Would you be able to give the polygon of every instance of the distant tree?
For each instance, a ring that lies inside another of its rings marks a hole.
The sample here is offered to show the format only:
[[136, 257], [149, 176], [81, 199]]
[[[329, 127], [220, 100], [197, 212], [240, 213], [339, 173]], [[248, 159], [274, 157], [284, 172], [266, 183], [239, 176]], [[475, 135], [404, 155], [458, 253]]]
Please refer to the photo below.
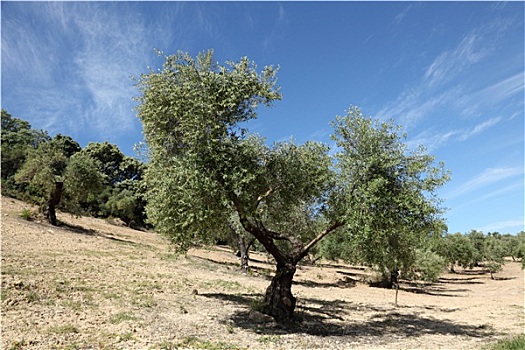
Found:
[[494, 279], [494, 273], [501, 271], [502, 267], [504, 263], [505, 251], [501, 235], [497, 234], [490, 234], [490, 232], [484, 241], [484, 256], [483, 258], [485, 265], [489, 270], [492, 279]]
[[63, 183], [62, 175], [67, 164], [67, 158], [63, 151], [57, 147], [56, 143], [47, 142], [42, 144], [37, 148], [29, 152], [26, 161], [14, 177], [16, 181], [27, 185], [27, 189], [30, 195], [41, 204], [41, 207], [45, 205], [44, 210], [50, 223], [56, 226], [56, 206], [59, 204], [62, 197]]
[[469, 267], [473, 268], [477, 260], [477, 255], [471, 240], [466, 236], [459, 233], [454, 234], [447, 234], [435, 244], [434, 249], [438, 254], [444, 258], [446, 263], [450, 266], [450, 271], [455, 273], [455, 264], [465, 268]]
[[515, 261], [520, 258], [521, 245], [525, 240], [525, 236], [522, 230], [522, 232], [515, 235], [509, 234], [505, 234], [501, 236], [502, 243], [504, 251], [505, 256], [510, 257]]
[[117, 217], [122, 219], [127, 225], [134, 226], [143, 226], [145, 219], [144, 209], [145, 205], [144, 194], [145, 189], [142, 183], [145, 165], [136, 159], [124, 155], [117, 146], [108, 142], [101, 143], [90, 143], [81, 151], [94, 159], [99, 164], [100, 170], [105, 176], [104, 187], [97, 197], [92, 197], [89, 203], [90, 211], [96, 215]]
[[1, 109], [1, 126], [2, 132], [18, 132], [22, 130], [30, 130], [31, 128], [30, 124], [26, 121], [21, 119], [15, 118], [4, 109]]
[[33, 130], [28, 122], [24, 120], [12, 117], [5, 109], [1, 109], [1, 171], [2, 187], [5, 193], [13, 193], [15, 189], [14, 175], [20, 169], [26, 158], [29, 149], [37, 148], [40, 143], [49, 141], [50, 138], [45, 131], [37, 130]]
[[50, 141], [52, 145], [62, 152], [66, 158], [70, 158], [72, 156], [76, 153], [81, 151], [80, 145], [73, 139], [69, 136], [63, 135], [59, 133]]
[[64, 193], [66, 201], [65, 206], [70, 212], [79, 213], [85, 212], [86, 203], [90, 201], [91, 198], [95, 197], [103, 190], [104, 176], [99, 170], [100, 166], [98, 162], [82, 152], [78, 152], [71, 156], [62, 176], [64, 184]]
[[486, 254], [485, 250], [486, 246], [485, 240], [485, 236], [482, 231], [472, 230], [466, 235], [468, 237], [472, 245], [473, 249], [473, 255], [471, 265], [471, 267], [475, 266], [479, 266], [480, 263], [485, 260]]
[[[30, 195], [42, 205], [49, 221], [53, 225], [57, 225], [56, 212], [56, 208], [61, 202], [64, 191], [64, 183], [67, 183], [67, 192], [72, 196], [80, 199], [93, 190], [93, 183], [85, 180], [91, 178], [94, 165], [88, 162], [87, 158], [81, 157], [74, 157], [72, 156], [80, 150], [80, 146], [70, 137], [58, 134], [51, 141], [42, 143], [35, 149], [30, 149], [26, 161], [16, 174], [14, 179], [19, 183], [27, 184], [27, 189]], [[68, 164], [71, 157], [73, 160], [68, 170]]]
[[525, 269], [525, 231], [520, 231], [516, 236], [517, 240], [516, 241], [516, 247], [514, 251], [513, 251], [516, 256], [516, 258], [521, 259], [522, 267], [522, 269]]
[[127, 225], [131, 225], [134, 217], [134, 212], [137, 205], [136, 199], [132, 191], [125, 189], [114, 189], [112, 194], [109, 198], [106, 204], [107, 207], [111, 216], [121, 218]]
[[120, 166], [123, 161], [125, 156], [116, 145], [106, 142], [99, 143], [97, 142], [90, 142], [82, 151], [98, 161], [100, 165], [100, 171], [106, 175], [106, 180], [109, 184], [113, 185], [121, 181], [121, 174]]
[[276, 262], [276, 273], [265, 293], [263, 311], [283, 323], [293, 318], [296, 300], [290, 291], [298, 263], [326, 236], [338, 230], [346, 231], [347, 239], [355, 241], [364, 260], [388, 268], [413, 258], [412, 245], [434, 225], [441, 212], [434, 191], [448, 179], [441, 166], [433, 167], [434, 158], [422, 151], [408, 153], [396, 128], [388, 123], [380, 123], [364, 117], [356, 107], [334, 122], [334, 138], [340, 151], [333, 158], [326, 146], [313, 142], [298, 145], [291, 141], [267, 146], [262, 138], [248, 134], [243, 123], [256, 117], [256, 109], [259, 104], [270, 105], [281, 97], [276, 84], [276, 69], [268, 67], [258, 74], [255, 64], [246, 58], [221, 66], [214, 61], [212, 51], [199, 54], [196, 59], [184, 53], [168, 56], [162, 70], [140, 76], [138, 86], [142, 93], [138, 110], [151, 154], [151, 162], [146, 173], [148, 192], [147, 215], [158, 232], [166, 235], [183, 251], [196, 244], [213, 244], [217, 237], [216, 232], [225, 232], [231, 212], [236, 212], [243, 228], [257, 239]]
[[230, 230], [222, 237], [233, 249], [237, 251], [237, 254], [240, 260], [240, 264], [241, 270], [246, 274], [249, 270], [249, 262], [250, 248], [255, 244], [255, 238], [248, 232], [244, 228], [241, 224], [238, 216], [236, 212], [233, 212], [230, 217], [228, 224]]

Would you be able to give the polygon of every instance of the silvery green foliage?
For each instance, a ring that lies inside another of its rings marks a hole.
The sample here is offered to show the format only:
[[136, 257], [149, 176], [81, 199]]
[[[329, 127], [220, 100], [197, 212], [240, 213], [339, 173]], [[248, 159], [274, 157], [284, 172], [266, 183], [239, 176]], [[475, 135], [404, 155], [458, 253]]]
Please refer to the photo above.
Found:
[[426, 153], [424, 147], [409, 152], [405, 141], [406, 137], [392, 121], [384, 122], [365, 117], [357, 107], [351, 107], [345, 117], [337, 117], [333, 124], [335, 132], [332, 137], [340, 151], [335, 156], [336, 160], [337, 186], [331, 194], [329, 201], [330, 215], [346, 223], [346, 228], [340, 249], [343, 254], [353, 253], [353, 259], [367, 264], [374, 265], [386, 272], [398, 267], [407, 270], [416, 262], [415, 247], [421, 246], [426, 237], [436, 232], [442, 226], [440, 202], [435, 191], [448, 180], [449, 176], [442, 163], [434, 166], [434, 157]]
[[78, 213], [82, 212], [82, 206], [90, 197], [95, 196], [102, 190], [105, 177], [100, 171], [100, 163], [87, 154], [82, 152], [78, 152], [71, 156], [64, 172], [64, 186], [65, 204], [68, 210], [72, 212]]
[[242, 226], [257, 238], [279, 264], [296, 264], [324, 237], [334, 232], [342, 247], [363, 262], [389, 268], [396, 264], [411, 265], [415, 260], [414, 248], [441, 223], [441, 209], [434, 191], [449, 178], [441, 163], [434, 167], [434, 158], [421, 149], [413, 152], [407, 152], [404, 135], [390, 122], [381, 123], [365, 116], [356, 108], [351, 108], [346, 116], [337, 118], [333, 123], [337, 154], [332, 155], [328, 147], [314, 141], [298, 145], [293, 140], [267, 145], [263, 138], [249, 133], [242, 127], [244, 122], [256, 117], [256, 109], [260, 104], [271, 106], [272, 102], [281, 98], [276, 82], [276, 69], [267, 66], [258, 74], [255, 64], [246, 58], [222, 66], [213, 61], [213, 51], [208, 51], [193, 58], [184, 53], [168, 56], [162, 69], [141, 76], [137, 85], [142, 93], [139, 99], [138, 115], [142, 122], [150, 153], [150, 162], [146, 176], [148, 191], [147, 215], [157, 231], [167, 235], [183, 251], [194, 245], [214, 242], [217, 233], [227, 229], [229, 219], [235, 211]]
[[446, 263], [444, 258], [429, 249], [416, 249], [416, 271], [418, 274], [420, 279], [426, 281], [430, 282], [434, 282], [438, 280], [440, 275], [443, 271], [445, 267]]

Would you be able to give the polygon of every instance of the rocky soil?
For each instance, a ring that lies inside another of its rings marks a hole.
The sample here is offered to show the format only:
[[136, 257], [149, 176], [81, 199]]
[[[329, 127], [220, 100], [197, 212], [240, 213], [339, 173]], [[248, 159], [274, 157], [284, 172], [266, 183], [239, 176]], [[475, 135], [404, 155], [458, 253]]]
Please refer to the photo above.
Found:
[[517, 262], [508, 261], [494, 281], [479, 269], [456, 274], [444, 273], [437, 284], [402, 282], [399, 294], [399, 307], [394, 307], [395, 291], [370, 287], [360, 282], [368, 273], [363, 269], [337, 263], [301, 266], [297, 274], [293, 292], [298, 298], [297, 314], [300, 321], [293, 327], [284, 328], [253, 311], [269, 282], [273, 267], [265, 254], [252, 254], [252, 272], [248, 275], [241, 274], [234, 254], [227, 247], [193, 250], [181, 257], [173, 254], [166, 240], [152, 232], [135, 231], [116, 223], [59, 213], [60, 227], [53, 227], [37, 219], [25, 220], [19, 215], [24, 211], [36, 211], [36, 207], [3, 196], [1, 212], [1, 349], [174, 349], [181, 348], [238, 349], [477, 349], [498, 339], [524, 332], [524, 274]]

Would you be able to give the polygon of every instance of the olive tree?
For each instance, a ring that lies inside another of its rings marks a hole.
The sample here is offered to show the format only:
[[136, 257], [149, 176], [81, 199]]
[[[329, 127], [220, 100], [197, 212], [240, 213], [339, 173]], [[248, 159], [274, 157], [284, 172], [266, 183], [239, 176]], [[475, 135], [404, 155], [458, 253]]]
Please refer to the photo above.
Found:
[[2, 190], [3, 194], [23, 197], [23, 188], [18, 188], [14, 178], [15, 174], [22, 166], [26, 160], [27, 155], [30, 150], [37, 148], [40, 143], [47, 142], [51, 139], [45, 131], [32, 129], [30, 123], [24, 120], [12, 117], [6, 110], [1, 109], [1, 150], [0, 154], [1, 158], [1, 164], [0, 168], [1, 172]]
[[85, 199], [88, 194], [98, 191], [103, 179], [92, 159], [79, 153], [80, 147], [72, 138], [58, 134], [50, 141], [40, 143], [37, 148], [29, 150], [26, 161], [15, 175], [15, 179], [18, 183], [25, 184], [31, 197], [40, 203], [45, 212], [50, 224], [57, 226], [56, 209], [61, 202], [64, 194], [66, 192], [70, 209], [78, 208], [78, 203]]
[[477, 260], [477, 254], [474, 246], [471, 241], [467, 236], [458, 232], [453, 234], [447, 234], [437, 241], [435, 249], [437, 253], [445, 259], [446, 264], [448, 264], [452, 273], [456, 273], [455, 266], [458, 265], [465, 269], [474, 267]]
[[447, 179], [442, 166], [432, 167], [433, 158], [421, 151], [408, 154], [397, 130], [389, 123], [380, 124], [362, 115], [358, 108], [349, 109], [347, 116], [336, 119], [334, 136], [339, 152], [333, 157], [326, 145], [310, 141], [298, 146], [293, 140], [267, 145], [263, 138], [248, 133], [245, 122], [255, 118], [258, 105], [270, 106], [281, 97], [276, 79], [277, 68], [266, 67], [259, 73], [255, 64], [246, 58], [220, 65], [214, 61], [212, 50], [193, 57], [184, 53], [167, 56], [162, 69], [141, 75], [136, 84], [140, 91], [138, 113], [151, 154], [145, 179], [147, 184], [147, 216], [158, 232], [167, 235], [181, 251], [200, 244], [213, 244], [218, 233], [227, 230], [232, 213], [237, 214], [242, 227], [258, 241], [275, 260], [276, 272], [264, 296], [263, 311], [282, 323], [292, 319], [296, 301], [291, 291], [293, 277], [298, 263], [326, 236], [337, 231], [364, 248], [362, 254], [372, 262], [390, 266], [396, 261], [411, 258], [411, 244], [432, 225], [441, 212], [433, 191]]
[[144, 207], [142, 178], [144, 173], [145, 165], [136, 159], [131, 157], [125, 156], [116, 145], [105, 142], [101, 143], [95, 142], [91, 142], [80, 152], [92, 158], [95, 163], [99, 165], [99, 170], [104, 176], [103, 190], [95, 197], [91, 198], [88, 204], [89, 211], [96, 215], [107, 216], [111, 215], [122, 219], [127, 225], [140, 227], [144, 225]]
[[377, 267], [387, 283], [392, 271], [399, 269], [409, 272], [416, 263], [416, 248], [422, 248], [430, 236], [441, 234], [443, 223], [441, 216], [440, 200], [435, 193], [436, 189], [445, 183], [449, 177], [442, 163], [434, 165], [434, 157], [426, 153], [423, 147], [410, 151], [405, 141], [406, 135], [392, 121], [384, 122], [365, 117], [357, 107], [349, 108], [346, 116], [337, 118], [332, 124], [335, 130], [333, 137], [340, 151], [335, 155], [337, 179], [328, 202], [333, 220], [345, 222], [345, 230], [332, 237], [340, 242], [335, 246], [335, 256]]

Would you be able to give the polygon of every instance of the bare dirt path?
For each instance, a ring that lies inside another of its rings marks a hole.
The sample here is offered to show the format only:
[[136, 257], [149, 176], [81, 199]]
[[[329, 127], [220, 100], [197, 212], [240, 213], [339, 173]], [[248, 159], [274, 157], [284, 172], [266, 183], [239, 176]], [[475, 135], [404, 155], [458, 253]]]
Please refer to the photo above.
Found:
[[295, 328], [284, 329], [273, 322], [264, 322], [250, 316], [250, 310], [268, 285], [273, 268], [264, 254], [252, 254], [253, 273], [247, 276], [239, 273], [238, 261], [229, 249], [219, 247], [208, 250], [193, 250], [185, 257], [176, 257], [170, 250], [167, 241], [152, 232], [140, 232], [93, 218], [76, 218], [68, 214], [59, 213], [60, 227], [53, 227], [41, 222], [24, 220], [19, 215], [23, 209], [35, 210], [31, 205], [8, 198], [2, 198], [1, 255], [1, 323], [1, 349], [165, 349], [188, 348], [229, 349], [479, 349], [482, 345], [524, 331], [524, 274], [518, 263], [508, 262], [495, 281], [475, 270], [467, 274], [444, 274], [438, 283], [430, 285], [403, 282], [399, 295], [399, 308], [393, 307], [394, 291], [369, 287], [357, 281], [366, 271], [343, 264], [323, 264], [319, 266], [302, 266], [298, 271], [293, 291], [298, 298], [297, 313], [302, 320]]

